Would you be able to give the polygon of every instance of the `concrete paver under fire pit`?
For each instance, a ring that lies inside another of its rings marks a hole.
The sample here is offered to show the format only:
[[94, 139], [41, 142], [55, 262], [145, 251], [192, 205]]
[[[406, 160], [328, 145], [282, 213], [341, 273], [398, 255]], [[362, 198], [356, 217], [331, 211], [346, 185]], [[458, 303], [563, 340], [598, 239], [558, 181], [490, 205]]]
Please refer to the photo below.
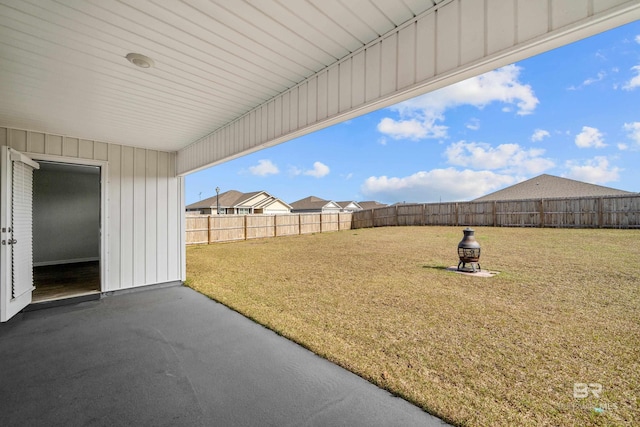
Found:
[[439, 426], [445, 423], [405, 401], [396, 397], [196, 292], [186, 287], [170, 287], [114, 296], [100, 300], [20, 314], [9, 323], [0, 325], [0, 426], [150, 425], [229, 426], [270, 425], [276, 426], [325, 425], [366, 426]]

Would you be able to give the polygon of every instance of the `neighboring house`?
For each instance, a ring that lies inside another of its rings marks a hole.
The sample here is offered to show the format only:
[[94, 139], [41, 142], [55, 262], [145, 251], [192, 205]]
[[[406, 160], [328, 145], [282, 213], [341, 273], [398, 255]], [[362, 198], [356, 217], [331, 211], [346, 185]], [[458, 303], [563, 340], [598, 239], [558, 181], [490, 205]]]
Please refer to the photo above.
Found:
[[386, 204], [380, 203], [376, 201], [361, 201], [363, 202], [358, 202], [358, 205], [364, 210], [374, 209], [389, 206]]
[[244, 193], [234, 190], [230, 190], [215, 196], [205, 199], [185, 207], [187, 212], [211, 215], [215, 215], [218, 207], [219, 209], [219, 214], [282, 214], [291, 212], [291, 206], [278, 198], [264, 191]]
[[559, 198], [580, 197], [594, 197], [618, 195], [626, 195], [637, 194], [631, 192], [570, 179], [544, 174], [530, 179], [473, 200], [478, 202], [491, 201], [514, 200]]
[[335, 202], [342, 208], [342, 212], [353, 212], [363, 210], [363, 209], [358, 202], [352, 201], [338, 201], [340, 202]]
[[291, 212], [296, 213], [338, 213], [342, 211], [342, 207], [338, 203], [331, 201], [322, 199], [314, 196], [311, 196], [297, 201], [290, 204], [292, 209]]

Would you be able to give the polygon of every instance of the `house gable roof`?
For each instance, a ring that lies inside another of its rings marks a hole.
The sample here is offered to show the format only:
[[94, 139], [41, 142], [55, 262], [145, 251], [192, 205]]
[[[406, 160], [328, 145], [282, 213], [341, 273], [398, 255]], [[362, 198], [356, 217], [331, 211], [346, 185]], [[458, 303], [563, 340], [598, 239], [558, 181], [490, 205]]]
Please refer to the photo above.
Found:
[[245, 194], [235, 190], [230, 190], [226, 192], [221, 193], [217, 196], [213, 196], [194, 203], [187, 206], [186, 205], [186, 209], [199, 209], [215, 207], [219, 204], [220, 207], [230, 207], [234, 205], [236, 200]]
[[359, 206], [364, 210], [379, 208], [388, 206], [389, 205], [385, 204], [375, 201], [360, 201], [362, 202], [358, 202]]
[[293, 210], [321, 210], [325, 208], [332, 207], [340, 209], [341, 208], [337, 203], [327, 200], [323, 199], [313, 196], [309, 196], [309, 197], [299, 200], [290, 204]]
[[340, 202], [335, 202], [343, 209], [345, 209], [351, 206], [351, 208], [359, 210], [363, 208], [359, 205], [359, 203], [355, 201], [338, 201]]
[[[210, 197], [186, 206], [186, 210], [191, 210], [211, 208], [215, 208], [219, 202], [220, 208], [239, 207], [252, 207], [265, 208], [279, 201], [286, 206], [290, 206], [283, 201], [265, 191], [261, 191], [244, 193], [234, 190], [230, 190], [219, 194], [219, 200], [217, 201], [217, 196]], [[262, 194], [266, 195], [262, 200], [256, 200], [254, 204], [251, 199], [255, 199]]]
[[514, 200], [556, 198], [583, 197], [593, 197], [636, 194], [631, 192], [570, 179], [546, 174], [538, 176], [473, 200], [478, 202], [489, 201]]
[[[238, 205], [241, 203], [245, 206], [250, 206], [261, 209], [265, 209], [277, 203], [279, 203], [288, 208], [291, 209], [290, 205], [276, 197], [270, 194], [265, 191], [259, 191], [261, 192], [247, 193], [245, 194], [249, 196], [241, 202], [239, 202]], [[261, 195], [265, 196], [260, 199], [257, 197]]]

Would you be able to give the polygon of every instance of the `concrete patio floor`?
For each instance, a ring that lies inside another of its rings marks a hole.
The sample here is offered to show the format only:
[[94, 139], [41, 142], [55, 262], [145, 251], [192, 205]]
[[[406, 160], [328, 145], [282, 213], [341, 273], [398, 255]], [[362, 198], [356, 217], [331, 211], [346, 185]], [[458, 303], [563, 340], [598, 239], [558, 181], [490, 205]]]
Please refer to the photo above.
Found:
[[176, 286], [107, 297], [99, 300], [23, 313], [0, 327], [0, 426], [105, 425], [174, 426], [296, 426], [309, 425], [332, 426], [443, 426], [443, 422], [417, 408], [221, 305], [186, 287]]

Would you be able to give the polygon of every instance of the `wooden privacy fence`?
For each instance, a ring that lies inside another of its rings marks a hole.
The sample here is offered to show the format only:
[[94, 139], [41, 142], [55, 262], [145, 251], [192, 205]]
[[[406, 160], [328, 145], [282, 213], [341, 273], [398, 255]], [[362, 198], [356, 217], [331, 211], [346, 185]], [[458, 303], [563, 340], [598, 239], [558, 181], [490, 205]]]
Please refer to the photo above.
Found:
[[204, 244], [218, 242], [226, 242], [251, 239], [326, 232], [352, 229], [352, 213], [321, 213], [316, 214], [251, 215], [230, 215], [186, 216], [186, 244]]
[[508, 201], [462, 202], [396, 205], [372, 210], [353, 212], [353, 228], [392, 226], [429, 225], [472, 226], [536, 227], [582, 228], [640, 228], [640, 195], [584, 198], [564, 198]]
[[431, 225], [460, 226], [535, 227], [580, 228], [640, 228], [640, 195], [585, 198], [569, 198], [481, 202], [461, 202], [397, 205], [350, 213], [260, 215], [232, 215], [186, 216], [186, 244], [201, 244], [314, 233], [373, 227]]

